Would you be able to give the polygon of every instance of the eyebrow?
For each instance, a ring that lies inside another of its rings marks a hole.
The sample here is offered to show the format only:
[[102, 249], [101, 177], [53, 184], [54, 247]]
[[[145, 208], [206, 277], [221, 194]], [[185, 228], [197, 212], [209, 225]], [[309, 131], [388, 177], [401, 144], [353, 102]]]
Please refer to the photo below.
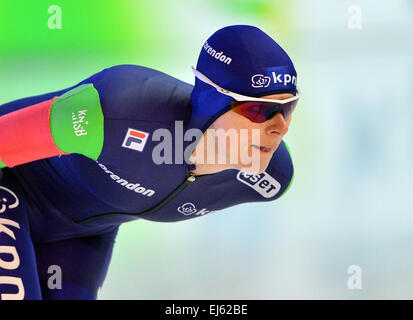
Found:
[[[260, 97], [262, 98], [275, 98], [275, 97], [283, 99], [287, 99], [294, 96], [293, 94], [289, 93], [282, 93], [278, 94], [271, 95], [265, 96]], [[283, 97], [286, 95], [289, 95], [284, 98], [280, 98]]]

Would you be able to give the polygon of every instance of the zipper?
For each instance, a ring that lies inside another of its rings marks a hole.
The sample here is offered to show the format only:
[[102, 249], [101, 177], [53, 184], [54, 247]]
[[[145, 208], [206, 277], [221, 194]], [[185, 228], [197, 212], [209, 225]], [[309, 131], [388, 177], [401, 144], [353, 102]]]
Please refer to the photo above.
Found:
[[169, 202], [177, 195], [181, 192], [188, 186], [200, 177], [204, 177], [210, 174], [200, 175], [196, 177], [193, 175], [189, 174], [188, 165], [186, 165], [186, 172], [187, 178], [175, 189], [165, 198], [161, 202], [154, 206], [142, 212], [135, 214], [121, 213], [117, 212], [101, 214], [84, 219], [75, 221], [74, 222], [78, 224], [86, 224], [101, 218], [110, 216], [119, 215], [125, 216], [136, 217], [134, 220], [138, 219], [140, 217], [148, 215], [158, 210], [164, 206]]

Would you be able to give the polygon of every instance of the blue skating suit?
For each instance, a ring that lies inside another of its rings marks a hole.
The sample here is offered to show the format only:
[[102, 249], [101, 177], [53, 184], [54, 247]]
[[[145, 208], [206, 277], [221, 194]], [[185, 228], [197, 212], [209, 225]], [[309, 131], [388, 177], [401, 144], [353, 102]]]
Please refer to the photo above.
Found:
[[[119, 224], [141, 218], [159, 222], [174, 222], [218, 213], [222, 209], [246, 202], [272, 201], [280, 197], [290, 185], [293, 175], [293, 167], [289, 152], [283, 140], [275, 152], [265, 173], [258, 175], [248, 175], [234, 169], [213, 174], [193, 177], [188, 172], [188, 165], [183, 161], [176, 161], [172, 164], [155, 164], [152, 158], [152, 151], [160, 142], [151, 140], [153, 132], [160, 128], [167, 128], [172, 134], [172, 151], [175, 156], [175, 121], [182, 121], [184, 131], [193, 128], [204, 130], [216, 117], [197, 117], [192, 114], [190, 100], [193, 86], [159, 71], [135, 65], [119, 65], [104, 70], [72, 87], [59, 91], [15, 101], [0, 106], [0, 116], [58, 96], [82, 84], [92, 83], [99, 93], [104, 119], [104, 142], [102, 151], [96, 161], [77, 153], [48, 158], [1, 170], [0, 191], [0, 236], [0, 246], [14, 247], [19, 256], [19, 267], [12, 269], [2, 268], [0, 253], [0, 276], [16, 278], [9, 283], [0, 283], [0, 294], [14, 294], [20, 299], [23, 284], [24, 299], [94, 299], [105, 277]], [[49, 288], [50, 273], [47, 269], [52, 265], [60, 266], [64, 275], [61, 289]], [[184, 141], [182, 147], [183, 151], [192, 141]], [[178, 154], [173, 160], [182, 159], [184, 155]]]

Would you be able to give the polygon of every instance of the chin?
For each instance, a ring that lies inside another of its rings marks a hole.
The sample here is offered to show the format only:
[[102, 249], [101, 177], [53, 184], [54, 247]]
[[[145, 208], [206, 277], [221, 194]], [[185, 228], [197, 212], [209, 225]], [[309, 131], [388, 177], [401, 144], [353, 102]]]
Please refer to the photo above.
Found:
[[242, 167], [238, 169], [241, 171], [250, 174], [259, 174], [263, 173], [267, 169], [269, 162], [270, 161], [265, 161], [265, 163], [264, 163], [257, 161], [257, 163], [252, 163], [246, 166], [240, 166]]
[[240, 166], [239, 164], [238, 170], [250, 174], [260, 174], [264, 172], [267, 168], [271, 160], [274, 153], [275, 152], [267, 153], [263, 153], [259, 151], [257, 153], [256, 149], [251, 149], [252, 155], [252, 161], [250, 157], [250, 162], [247, 164], [243, 164], [240, 157], [239, 162]]

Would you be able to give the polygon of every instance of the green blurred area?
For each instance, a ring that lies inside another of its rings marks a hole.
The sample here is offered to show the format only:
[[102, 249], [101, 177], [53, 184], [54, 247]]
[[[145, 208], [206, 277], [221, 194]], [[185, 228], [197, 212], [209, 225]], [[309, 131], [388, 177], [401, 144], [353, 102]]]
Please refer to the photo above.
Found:
[[[189, 22], [194, 15], [202, 15], [202, 5], [199, 12], [194, 12], [197, 1], [147, 1], [133, 0], [105, 1], [91, 0], [87, 1], [77, 0], [57, 0], [52, 2], [48, 0], [27, 1], [23, 0], [0, 0], [0, 56], [6, 57], [10, 55], [32, 55], [60, 53], [80, 54], [84, 52], [104, 52], [115, 55], [120, 52], [131, 51], [153, 55], [162, 50], [164, 58], [179, 50], [179, 46], [187, 44], [186, 34], [197, 34], [197, 28], [203, 27], [186, 22], [181, 17], [188, 18]], [[251, 19], [258, 19], [262, 25], [268, 24], [267, 32], [271, 34], [276, 33], [285, 36], [284, 30], [290, 30], [292, 23], [288, 22], [292, 5], [288, 2], [265, 0], [240, 0], [220, 1], [213, 0], [209, 1], [198, 1], [204, 5], [206, 10], [216, 10], [230, 14], [240, 15], [236, 19], [239, 24], [251, 22]], [[49, 29], [48, 22], [54, 15], [54, 11], [49, 13], [48, 9], [55, 5], [61, 7], [62, 29]], [[216, 29], [225, 25], [225, 21], [218, 21]], [[172, 44], [176, 49], [165, 52]], [[202, 25], [202, 19], [198, 20]]]
[[[139, 29], [131, 30], [129, 21], [132, 17], [128, 13], [128, 6], [134, 1], [124, 1], [120, 2], [91, 0], [87, 1], [74, 0], [70, 1], [57, 0], [52, 2], [46, 0], [28, 1], [21, 0], [9, 1], [2, 0], [0, 17], [1, 39], [1, 54], [25, 54], [63, 50], [73, 52], [87, 48], [94, 48], [100, 50], [105, 50], [114, 47], [127, 47], [130, 43], [130, 33], [139, 34]], [[49, 13], [48, 8], [55, 4], [62, 9], [62, 29], [49, 29], [48, 23], [54, 12]], [[143, 14], [143, 10], [135, 10], [133, 18], [145, 25], [148, 16]], [[145, 37], [145, 33], [141, 32], [140, 36]]]
[[[171, 63], [171, 60], [180, 50], [167, 50], [172, 45], [179, 49], [186, 44], [185, 34], [179, 31], [179, 20], [175, 21], [170, 14], [171, 2], [126, 0], [114, 1], [101, 1], [93, 0], [85, 1], [75, 0], [67, 1], [59, 0], [51, 2], [46, 0], [33, 1], [13, 0], [1, 0], [0, 9], [0, 64], [18, 63], [22, 60], [36, 61], [49, 60], [51, 64], [60, 57], [71, 60], [81, 59], [85, 60], [90, 64], [95, 60], [98, 64], [103, 61], [107, 64], [133, 63], [153, 66], [162, 61]], [[48, 21], [56, 14], [47, 10], [53, 5], [61, 7], [62, 29], [49, 29]]]
[[[26, 96], [57, 90], [70, 86], [103, 69], [114, 65], [125, 64], [136, 64], [157, 69], [188, 82], [194, 82], [190, 67], [195, 64], [203, 42], [215, 31], [227, 25], [236, 24], [250, 24], [260, 27], [277, 40], [294, 56], [294, 39], [288, 29], [293, 22], [287, 19], [293, 5], [284, 2], [264, 0], [232, 0], [227, 2], [182, 0], [178, 1], [108, 0], [58, 0], [54, 1], [46, 0], [31, 1], [19, 0], [0, 0], [0, 90], [0, 103]], [[54, 11], [48, 12], [51, 6], [59, 6], [61, 10], [62, 29], [49, 29], [48, 21], [56, 15]]]
[[[26, 96], [39, 94], [68, 87], [107, 67], [120, 64], [137, 64], [155, 68], [160, 68], [177, 65], [172, 62], [177, 59], [181, 48], [183, 51], [188, 44], [184, 34], [178, 31], [178, 24], [171, 29], [169, 24], [173, 17], [169, 17], [169, 3], [127, 0], [117, 1], [102, 1], [58, 0], [53, 2], [45, 0], [34, 1], [12, 0], [0, 0], [0, 82], [0, 103]], [[53, 5], [58, 5], [61, 9], [62, 29], [50, 29], [48, 23], [54, 12], [49, 13], [48, 8]], [[191, 61], [187, 61], [185, 66], [189, 69]], [[167, 50], [173, 45], [177, 50]]]

